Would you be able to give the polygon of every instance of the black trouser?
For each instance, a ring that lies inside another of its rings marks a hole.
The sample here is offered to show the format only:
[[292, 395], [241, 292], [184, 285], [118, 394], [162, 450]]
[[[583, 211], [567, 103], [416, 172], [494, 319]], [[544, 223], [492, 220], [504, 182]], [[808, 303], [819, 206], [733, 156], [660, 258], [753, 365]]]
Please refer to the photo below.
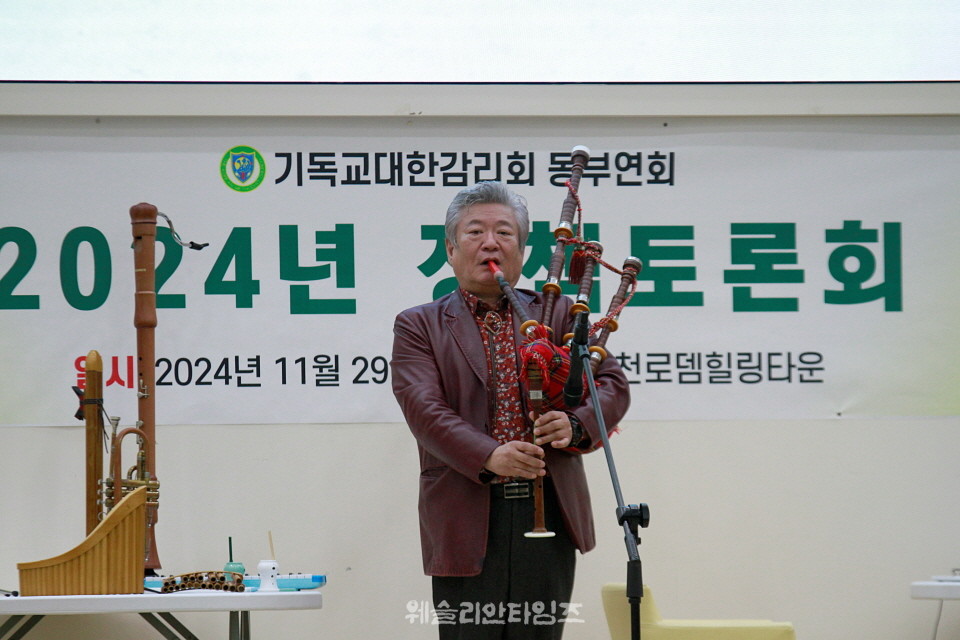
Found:
[[481, 574], [469, 577], [433, 577], [433, 598], [439, 624], [440, 640], [560, 640], [573, 586], [576, 549], [564, 528], [551, 481], [544, 482], [544, 498], [547, 529], [557, 534], [551, 538], [527, 538], [523, 534], [533, 528], [534, 504], [533, 497], [509, 499], [503, 497], [503, 488], [493, 484], [487, 552]]

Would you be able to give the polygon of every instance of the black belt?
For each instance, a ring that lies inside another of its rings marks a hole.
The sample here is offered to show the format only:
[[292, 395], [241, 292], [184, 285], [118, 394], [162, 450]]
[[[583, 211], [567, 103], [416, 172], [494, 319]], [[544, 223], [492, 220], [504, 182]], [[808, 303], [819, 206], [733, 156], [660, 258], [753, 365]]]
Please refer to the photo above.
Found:
[[[493, 498], [512, 499], [523, 499], [533, 497], [533, 492], [534, 481], [529, 480], [491, 484]], [[545, 483], [548, 479], [544, 478]]]

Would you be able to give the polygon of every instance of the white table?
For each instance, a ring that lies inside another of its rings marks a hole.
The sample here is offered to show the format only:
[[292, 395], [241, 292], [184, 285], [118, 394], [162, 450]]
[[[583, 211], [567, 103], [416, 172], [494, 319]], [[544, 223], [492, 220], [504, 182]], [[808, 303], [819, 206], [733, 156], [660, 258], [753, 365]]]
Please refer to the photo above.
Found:
[[938, 630], [944, 601], [960, 599], [960, 580], [953, 576], [938, 580], [920, 581], [911, 583], [911, 597], [915, 599], [934, 599], [940, 601], [933, 632], [933, 638], [937, 637]]
[[960, 580], [945, 580], [943, 581], [925, 581], [913, 582], [911, 585], [911, 597], [915, 599], [936, 599], [940, 600], [955, 599], [960, 599]]
[[169, 640], [199, 640], [172, 613], [179, 612], [229, 611], [229, 640], [250, 640], [249, 611], [269, 610], [321, 609], [322, 595], [319, 589], [298, 591], [263, 591], [238, 593], [204, 590], [193, 590], [164, 594], [147, 592], [140, 594], [9, 597], [0, 597], [0, 615], [10, 616], [0, 627], [0, 640], [18, 640], [24, 636], [46, 615], [122, 613], [138, 613], [162, 635]]

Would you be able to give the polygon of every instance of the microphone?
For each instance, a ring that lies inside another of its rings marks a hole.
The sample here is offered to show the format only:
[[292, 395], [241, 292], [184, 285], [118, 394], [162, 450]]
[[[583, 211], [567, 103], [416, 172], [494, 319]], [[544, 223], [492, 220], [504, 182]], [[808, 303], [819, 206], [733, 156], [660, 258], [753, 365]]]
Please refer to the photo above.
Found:
[[565, 406], [572, 409], [579, 406], [584, 393], [583, 376], [583, 360], [581, 356], [582, 347], [586, 347], [588, 343], [589, 328], [587, 311], [581, 311], [576, 314], [573, 339], [570, 349], [571, 357], [569, 374], [564, 386], [563, 395]]

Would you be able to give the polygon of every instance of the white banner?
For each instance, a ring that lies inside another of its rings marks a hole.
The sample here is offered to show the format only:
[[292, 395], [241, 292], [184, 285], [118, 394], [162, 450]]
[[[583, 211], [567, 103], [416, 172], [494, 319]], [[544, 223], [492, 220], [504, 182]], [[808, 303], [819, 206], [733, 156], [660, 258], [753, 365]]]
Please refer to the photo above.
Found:
[[[586, 238], [602, 241], [605, 259], [619, 267], [629, 254], [645, 262], [638, 290], [607, 347], [624, 365], [635, 392], [628, 419], [820, 418], [841, 415], [938, 415], [959, 413], [960, 309], [952, 276], [958, 273], [960, 130], [957, 118], [589, 119], [576, 123], [559, 120], [351, 119], [0, 119], [0, 353], [4, 359], [0, 425], [72, 424], [83, 357], [94, 348], [105, 359], [105, 409], [128, 423], [135, 419], [133, 277], [129, 208], [149, 201], [170, 217], [183, 240], [210, 244], [202, 252], [183, 250], [162, 233], [158, 243], [157, 422], [162, 424], [391, 422], [402, 420], [388, 384], [393, 319], [397, 312], [450, 290], [452, 272], [443, 260], [442, 225], [446, 206], [459, 188], [478, 180], [502, 179], [528, 199], [534, 225], [521, 287], [539, 288], [552, 247], [573, 145], [586, 144], [593, 152], [580, 187]], [[620, 278], [607, 270], [598, 277], [592, 319], [604, 313]]]

